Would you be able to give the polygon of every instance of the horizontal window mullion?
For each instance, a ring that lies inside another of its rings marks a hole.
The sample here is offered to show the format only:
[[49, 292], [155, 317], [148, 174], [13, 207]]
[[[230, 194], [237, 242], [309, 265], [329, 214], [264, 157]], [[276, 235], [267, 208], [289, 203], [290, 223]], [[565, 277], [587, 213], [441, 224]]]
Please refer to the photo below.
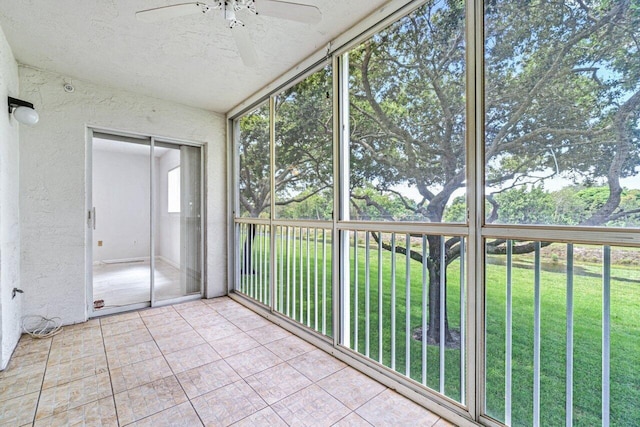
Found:
[[394, 221], [384, 222], [340, 221], [337, 225], [337, 229], [342, 230], [373, 231], [380, 232], [412, 233], [423, 234], [467, 236], [469, 231], [468, 226], [460, 224], [461, 225], [441, 223], [414, 223]]
[[266, 225], [270, 225], [271, 221], [267, 218], [267, 219], [263, 218], [243, 217], [237, 217], [233, 219], [236, 224], [249, 224]]
[[612, 229], [608, 228], [565, 227], [521, 226], [493, 226], [489, 227], [483, 227], [481, 231], [482, 237], [486, 239], [490, 238], [540, 241], [591, 244], [607, 244], [619, 246], [635, 246], [640, 245], [640, 230], [636, 231]]
[[304, 220], [288, 219], [280, 219], [276, 220], [274, 219], [271, 223], [275, 226], [290, 226], [306, 228], [321, 228], [328, 229], [332, 228], [333, 221]]

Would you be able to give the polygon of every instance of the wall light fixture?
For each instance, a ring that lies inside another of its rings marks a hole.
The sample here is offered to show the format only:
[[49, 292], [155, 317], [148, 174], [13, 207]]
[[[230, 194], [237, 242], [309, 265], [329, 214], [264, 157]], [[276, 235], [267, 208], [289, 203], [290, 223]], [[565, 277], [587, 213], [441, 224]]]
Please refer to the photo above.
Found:
[[32, 125], [36, 124], [39, 120], [39, 115], [35, 110], [33, 104], [25, 101], [10, 97], [8, 97], [9, 114], [13, 114], [13, 115], [18, 122], [28, 125]]

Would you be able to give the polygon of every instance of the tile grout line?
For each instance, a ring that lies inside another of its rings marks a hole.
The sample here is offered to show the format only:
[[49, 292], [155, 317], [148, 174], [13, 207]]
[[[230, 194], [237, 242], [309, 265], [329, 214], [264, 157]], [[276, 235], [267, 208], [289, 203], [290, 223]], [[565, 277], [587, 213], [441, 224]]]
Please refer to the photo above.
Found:
[[[40, 404], [40, 400], [42, 395], [44, 383], [48, 366], [48, 363], [50, 356], [53, 344], [53, 337], [51, 337], [51, 340], [47, 354], [47, 357], [45, 362], [45, 366], [39, 392], [38, 393], [38, 397], [35, 408], [32, 420], [32, 425], [35, 425], [38, 409]], [[36, 338], [31, 337], [32, 340]]]
[[[160, 351], [167, 364], [170, 368], [172, 372], [173, 372], [177, 382], [181, 388], [188, 401], [194, 412], [200, 421], [203, 426], [205, 425], [204, 421], [196, 409], [191, 399], [188, 395], [182, 384], [171, 366], [166, 358], [166, 356], [162, 350]], [[184, 318], [181, 313], [174, 309], [178, 314], [182, 318], [186, 321], [195, 332], [204, 340], [204, 336], [203, 338], [188, 321], [188, 320]], [[159, 347], [156, 341], [156, 345], [159, 349]], [[155, 343], [155, 337], [151, 336], [153, 337]], [[206, 340], [204, 341], [209, 343]]]
[[118, 410], [115, 399], [115, 394], [113, 386], [113, 382], [112, 378], [110, 365], [109, 360], [107, 353], [105, 339], [102, 328], [102, 323], [101, 319], [98, 320], [100, 327], [100, 331], [102, 339], [102, 343], [106, 361], [107, 367], [107, 371], [109, 375], [109, 379], [112, 393], [111, 397], [113, 402], [117, 425], [120, 426], [120, 421], [118, 415]]
[[[169, 363], [164, 352], [160, 348], [160, 353], [171, 370], [178, 384], [182, 390], [189, 404], [200, 421], [203, 426], [205, 425], [203, 420], [193, 404], [192, 399], [188, 395], [182, 384], [177, 376], [177, 375]], [[181, 318], [185, 320], [194, 331], [199, 336], [208, 344], [208, 342], [201, 336], [199, 332], [195, 330], [191, 324], [179, 311], [174, 309], [174, 310]], [[155, 344], [159, 348], [158, 343], [157, 345], [156, 339], [150, 331], [149, 332], [152, 337]], [[209, 345], [216, 354], [220, 355]], [[178, 406], [177, 404], [173, 407]], [[159, 413], [163, 411], [157, 412]]]

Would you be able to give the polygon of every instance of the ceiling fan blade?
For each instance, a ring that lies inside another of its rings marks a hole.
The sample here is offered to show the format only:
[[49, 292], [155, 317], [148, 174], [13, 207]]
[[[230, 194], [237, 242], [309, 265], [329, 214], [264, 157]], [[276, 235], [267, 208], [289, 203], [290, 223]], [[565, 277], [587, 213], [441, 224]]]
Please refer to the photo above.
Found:
[[177, 17], [204, 12], [203, 11], [202, 3], [196, 3], [187, 3], [155, 8], [136, 12], [135, 17], [140, 21], [149, 23], [161, 21]]
[[321, 21], [322, 15], [319, 9], [314, 6], [288, 2], [271, 0], [256, 0], [256, 9], [259, 14], [310, 24], [315, 24]]
[[257, 65], [257, 54], [247, 31], [245, 27], [239, 25], [232, 28], [231, 29], [234, 39], [242, 60], [245, 66], [249, 67], [253, 67]]

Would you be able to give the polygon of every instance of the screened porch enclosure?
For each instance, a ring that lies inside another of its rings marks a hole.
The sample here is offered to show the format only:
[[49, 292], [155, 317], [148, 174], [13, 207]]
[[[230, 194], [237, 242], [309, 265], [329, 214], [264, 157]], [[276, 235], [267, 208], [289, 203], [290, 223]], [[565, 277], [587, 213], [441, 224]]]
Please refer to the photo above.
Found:
[[630, 1], [543, 2], [517, 1], [457, 2], [434, 0], [395, 2], [383, 20], [334, 45], [303, 72], [291, 71], [273, 90], [265, 90], [229, 114], [234, 193], [231, 247], [233, 290], [238, 299], [323, 342], [331, 351], [394, 383], [435, 412], [457, 423], [476, 422], [486, 425], [640, 425], [640, 241], [640, 68], [640, 15]]

